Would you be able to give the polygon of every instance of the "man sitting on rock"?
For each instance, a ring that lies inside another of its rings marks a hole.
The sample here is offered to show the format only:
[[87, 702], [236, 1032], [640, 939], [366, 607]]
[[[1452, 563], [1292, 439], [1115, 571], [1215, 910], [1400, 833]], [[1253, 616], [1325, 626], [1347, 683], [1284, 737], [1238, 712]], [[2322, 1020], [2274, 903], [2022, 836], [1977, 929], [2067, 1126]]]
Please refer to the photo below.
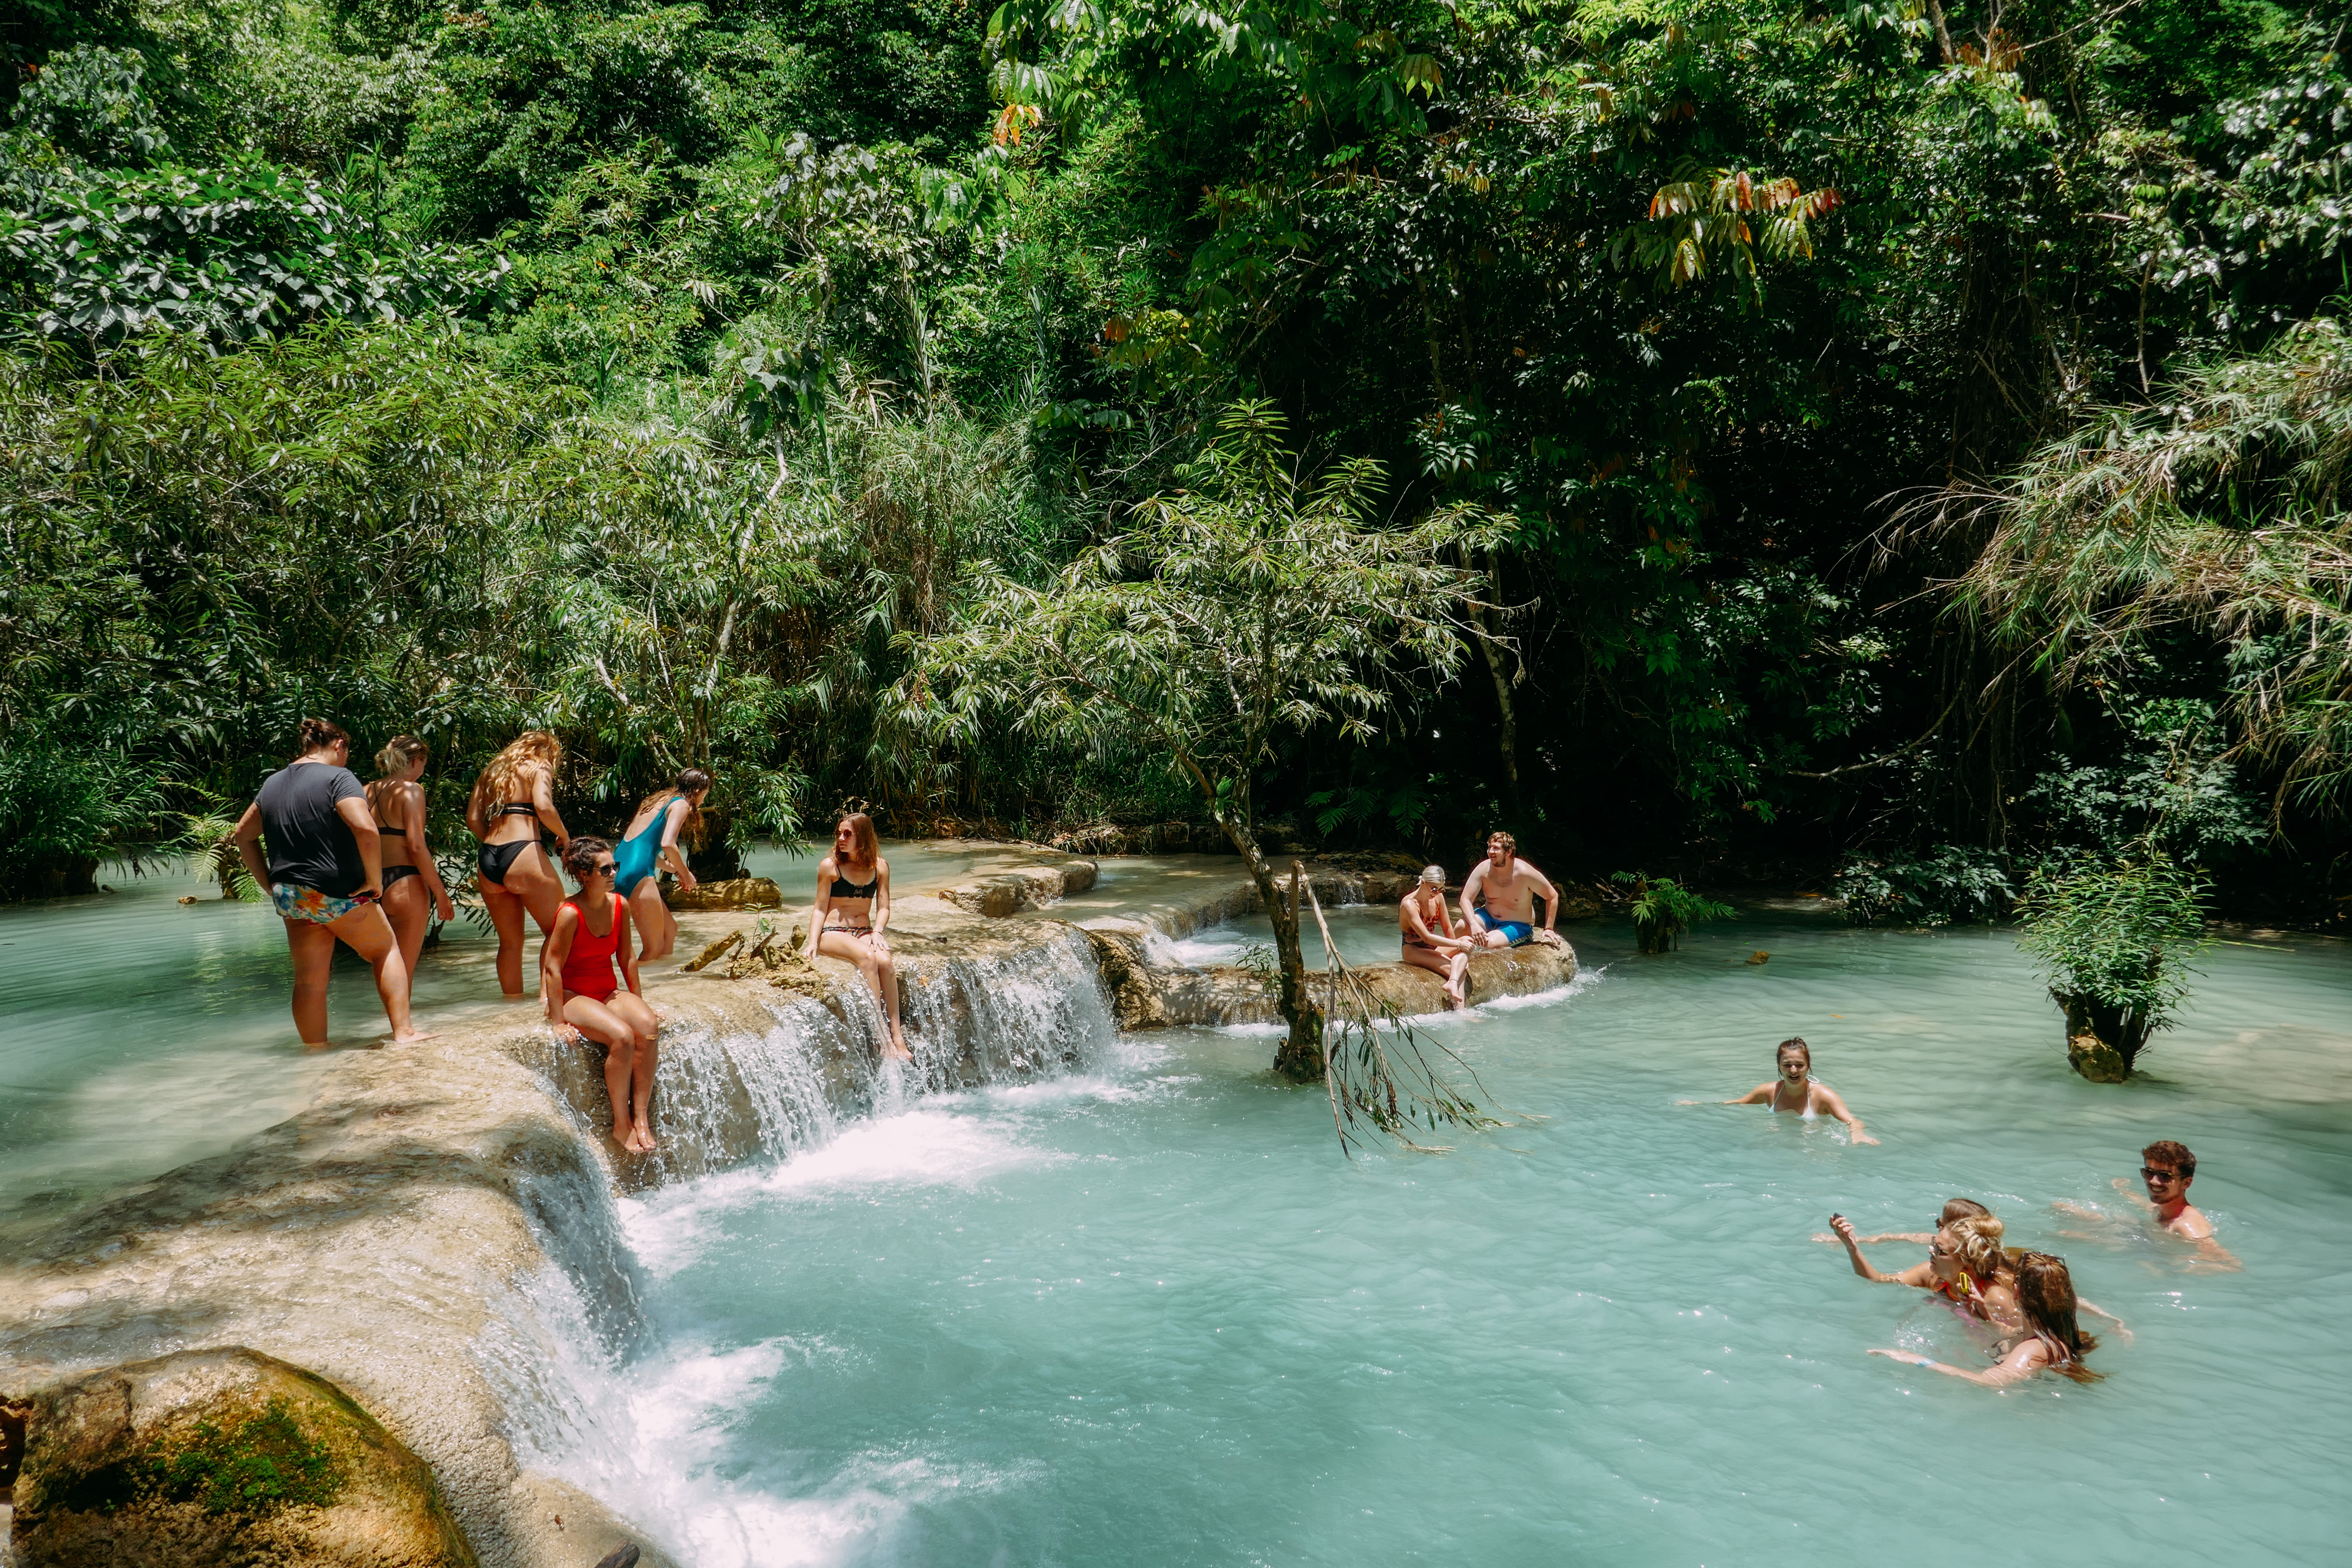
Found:
[[[1532, 940], [1557, 945], [1560, 940], [1552, 929], [1559, 910], [1560, 894], [1538, 868], [1517, 858], [1514, 836], [1498, 831], [1488, 837], [1487, 857], [1470, 870], [1460, 896], [1460, 906], [1472, 932], [1489, 949], [1514, 947]], [[1542, 928], [1535, 926], [1533, 902], [1538, 897], [1546, 903]]]

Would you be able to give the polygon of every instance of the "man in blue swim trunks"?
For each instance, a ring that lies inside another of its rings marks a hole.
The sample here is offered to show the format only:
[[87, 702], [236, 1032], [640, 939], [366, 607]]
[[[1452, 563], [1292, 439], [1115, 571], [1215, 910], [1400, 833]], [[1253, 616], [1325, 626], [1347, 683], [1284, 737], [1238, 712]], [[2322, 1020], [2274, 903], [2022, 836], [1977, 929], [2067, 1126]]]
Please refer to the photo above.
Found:
[[[1505, 949], [1534, 941], [1554, 945], [1560, 942], [1552, 928], [1561, 901], [1554, 885], [1533, 865], [1517, 858], [1515, 838], [1508, 833], [1497, 832], [1487, 840], [1487, 857], [1469, 871], [1459, 899], [1466, 921], [1486, 949]], [[1546, 902], [1543, 926], [1536, 927], [1533, 902], [1538, 896]], [[1485, 907], [1477, 908], [1482, 894]]]

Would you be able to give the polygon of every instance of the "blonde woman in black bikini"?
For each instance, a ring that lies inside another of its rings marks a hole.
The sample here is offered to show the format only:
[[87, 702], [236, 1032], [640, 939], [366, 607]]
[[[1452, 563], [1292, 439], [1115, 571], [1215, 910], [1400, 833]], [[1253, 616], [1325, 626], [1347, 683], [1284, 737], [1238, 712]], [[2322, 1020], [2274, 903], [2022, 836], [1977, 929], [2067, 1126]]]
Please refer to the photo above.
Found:
[[878, 853], [878, 844], [871, 818], [861, 812], [845, 816], [837, 826], [832, 851], [820, 861], [805, 956], [812, 960], [821, 954], [856, 963], [885, 1011], [890, 1037], [885, 1053], [895, 1059], [912, 1059], [901, 1031], [895, 965], [884, 931], [889, 916], [888, 866]]
[[380, 827], [383, 894], [380, 904], [390, 921], [413, 983], [430, 918], [436, 913], [444, 923], [455, 919], [455, 910], [426, 843], [426, 800], [418, 782], [429, 758], [429, 748], [415, 736], [395, 736], [376, 756], [380, 778], [365, 787], [366, 801]]
[[1475, 940], [1455, 928], [1445, 895], [1445, 873], [1441, 866], [1424, 867], [1415, 888], [1401, 901], [1400, 915], [1402, 962], [1443, 975], [1449, 1007], [1458, 1009], [1466, 1005], [1466, 988], [1463, 983], [1471, 953], [1478, 944]]
[[522, 961], [526, 911], [544, 934], [552, 930], [565, 893], [561, 878], [540, 842], [542, 832], [552, 832], [561, 852], [571, 837], [557, 812], [551, 794], [552, 774], [563, 753], [561, 742], [547, 731], [528, 731], [508, 745], [486, 766], [472, 790], [467, 811], [467, 825], [481, 842], [478, 854], [478, 884], [499, 939], [496, 972], [507, 1000], [523, 999]]
[[[1852, 1143], [1877, 1145], [1879, 1141], [1864, 1133], [1863, 1121], [1850, 1111], [1839, 1096], [1826, 1086], [1811, 1080], [1810, 1047], [1801, 1037], [1782, 1041], [1775, 1052], [1780, 1077], [1736, 1100], [1720, 1103], [1733, 1105], [1768, 1103], [1775, 1112], [1795, 1115], [1810, 1121], [1826, 1114], [1847, 1124]], [[1714, 1102], [1685, 1100], [1678, 1103], [1689, 1106]]]

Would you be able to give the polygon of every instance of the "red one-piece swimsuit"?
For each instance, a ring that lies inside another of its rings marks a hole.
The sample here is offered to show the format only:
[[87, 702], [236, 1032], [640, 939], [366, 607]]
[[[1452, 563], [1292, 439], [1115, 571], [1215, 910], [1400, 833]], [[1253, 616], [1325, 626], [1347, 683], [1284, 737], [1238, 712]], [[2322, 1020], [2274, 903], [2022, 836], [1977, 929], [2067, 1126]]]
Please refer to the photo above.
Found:
[[584, 912], [575, 901], [567, 900], [565, 906], [581, 916], [561, 975], [564, 990], [601, 1003], [610, 998], [620, 986], [614, 962], [620, 931], [619, 920], [623, 900], [614, 893], [607, 931], [599, 937], [588, 928]]

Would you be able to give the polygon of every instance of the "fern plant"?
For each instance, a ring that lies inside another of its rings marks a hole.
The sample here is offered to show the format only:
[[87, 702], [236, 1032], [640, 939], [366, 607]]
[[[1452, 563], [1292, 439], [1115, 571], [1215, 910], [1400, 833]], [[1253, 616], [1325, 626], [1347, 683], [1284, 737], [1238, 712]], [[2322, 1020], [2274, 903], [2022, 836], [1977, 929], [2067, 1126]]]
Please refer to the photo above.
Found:
[[1612, 879], [1633, 888], [1629, 911], [1635, 924], [1639, 951], [1645, 955], [1660, 954], [1678, 947], [1682, 934], [1696, 923], [1731, 916], [1735, 911], [1730, 906], [1709, 899], [1668, 879], [1651, 879], [1641, 873], [1620, 871]]

